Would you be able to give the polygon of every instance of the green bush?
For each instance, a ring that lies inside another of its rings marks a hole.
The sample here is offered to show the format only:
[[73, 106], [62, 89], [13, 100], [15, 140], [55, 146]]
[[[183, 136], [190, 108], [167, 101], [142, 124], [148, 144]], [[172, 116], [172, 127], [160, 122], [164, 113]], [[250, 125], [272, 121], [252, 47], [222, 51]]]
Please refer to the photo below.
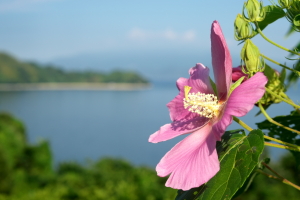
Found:
[[[177, 191], [173, 189], [165, 187], [166, 178], [162, 178], [157, 176], [154, 170], [145, 166], [134, 166], [125, 160], [120, 159], [106, 158], [93, 162], [89, 162], [84, 165], [73, 162], [64, 162], [58, 165], [56, 170], [53, 169], [52, 157], [50, 147], [48, 141], [42, 141], [35, 145], [29, 145], [26, 139], [25, 129], [21, 122], [15, 119], [8, 114], [0, 114], [0, 200], [100, 200], [104, 199], [115, 200], [170, 200], [175, 199]], [[276, 180], [269, 179], [262, 175], [258, 175], [247, 191], [234, 199], [236, 200], [273, 199], [286, 199], [295, 200], [299, 198], [299, 192], [285, 184], [280, 183]], [[300, 172], [300, 166], [296, 164], [295, 159], [289, 154], [282, 158], [280, 165], [273, 166], [276, 171], [280, 174], [296, 184], [300, 184], [299, 176]]]
[[105, 158], [95, 162], [84, 165], [81, 165], [75, 162], [65, 162], [58, 165], [57, 170], [53, 170], [52, 157], [48, 141], [42, 141], [36, 145], [29, 145], [26, 140], [25, 129], [21, 122], [15, 119], [8, 114], [0, 114], [0, 200], [77, 200], [97, 200], [101, 199], [120, 200], [138, 200], [142, 199], [149, 200], [163, 200], [174, 199], [177, 191], [164, 187], [166, 179], [157, 177], [155, 170], [145, 167], [136, 167], [124, 160], [120, 159]]

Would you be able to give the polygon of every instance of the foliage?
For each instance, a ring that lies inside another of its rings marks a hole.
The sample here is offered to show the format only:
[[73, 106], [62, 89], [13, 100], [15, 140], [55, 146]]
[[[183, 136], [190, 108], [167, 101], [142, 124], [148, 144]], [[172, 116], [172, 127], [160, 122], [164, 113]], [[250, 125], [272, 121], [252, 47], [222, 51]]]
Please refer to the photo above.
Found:
[[[252, 183], [249, 187], [248, 190], [239, 196], [233, 199], [236, 200], [248, 200], [259, 199], [268, 200], [281, 199], [298, 200], [300, 192], [289, 186], [278, 182], [277, 180], [270, 179], [265, 176], [258, 174], [257, 173]], [[296, 166], [295, 159], [289, 154], [285, 154], [274, 167], [275, 171], [294, 183], [299, 184], [299, 166], [298, 164], [298, 169], [296, 169], [297, 165]], [[298, 176], [294, 176], [297, 174]]]
[[100, 82], [106, 83], [110, 82], [123, 83], [147, 83], [148, 81], [143, 77], [135, 72], [127, 71], [116, 70], [109, 73], [103, 73], [90, 71], [80, 72], [67, 72], [60, 69], [56, 67], [50, 65], [46, 66], [42, 66], [36, 63], [30, 62], [22, 62], [17, 60], [11, 56], [0, 52], [0, 83], [31, 83], [64, 82], [87, 82], [96, 83]]
[[179, 191], [176, 200], [193, 199], [210, 199], [214, 200], [223, 199], [230, 199], [235, 193], [243, 184], [254, 168], [258, 164], [258, 159], [264, 148], [262, 131], [258, 130], [251, 131], [247, 137], [245, 133], [239, 134], [240, 130], [236, 131], [228, 131], [222, 136], [222, 141], [217, 144], [217, 148], [221, 167], [219, 172], [209, 181], [204, 185], [200, 186], [199, 188], [195, 188], [185, 192]]
[[[264, 121], [256, 124], [259, 126], [257, 127], [263, 130], [267, 130], [268, 135], [274, 138], [282, 140], [292, 144], [299, 145], [300, 145], [300, 139], [298, 136], [297, 138], [297, 133], [291, 132], [283, 128], [269, 122], [269, 121], [266, 120]], [[300, 130], [300, 123], [299, 125], [300, 118], [300, 114], [298, 109], [297, 111], [293, 111], [290, 115], [278, 116], [274, 118], [274, 120], [284, 125], [285, 126], [290, 127], [296, 130]], [[290, 151], [295, 157], [296, 160], [300, 167], [300, 153], [300, 152], [292, 151]], [[300, 179], [300, 168], [299, 169], [299, 181]]]
[[105, 158], [96, 162], [92, 162], [85, 166], [72, 162], [61, 163], [56, 170], [53, 169], [52, 158], [49, 143], [45, 141], [42, 141], [36, 145], [29, 145], [26, 140], [25, 129], [21, 122], [15, 119], [8, 114], [0, 114], [0, 192], [0, 200], [59, 200], [74, 200], [78, 199], [83, 200], [97, 200], [101, 199], [120, 200], [138, 200], [142, 199], [151, 200], [163, 200], [174, 199], [175, 195], [175, 191], [169, 188], [164, 188], [164, 183], [166, 179], [157, 177], [153, 169], [141, 166], [136, 168], [126, 161], [119, 159]]
[[[266, 13], [265, 19], [259, 22], [258, 21], [258, 25], [261, 30], [265, 29], [266, 27], [274, 22], [279, 19], [285, 16], [285, 12], [278, 6], [274, 5], [268, 5], [270, 6], [266, 6], [262, 9], [264, 9]], [[258, 34], [257, 29], [255, 31], [255, 35]]]

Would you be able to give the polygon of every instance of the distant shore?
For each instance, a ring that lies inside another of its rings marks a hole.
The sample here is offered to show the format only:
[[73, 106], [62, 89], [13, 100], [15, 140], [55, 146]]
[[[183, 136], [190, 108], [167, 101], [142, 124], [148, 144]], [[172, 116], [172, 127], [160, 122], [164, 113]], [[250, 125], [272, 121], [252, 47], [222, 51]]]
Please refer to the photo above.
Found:
[[56, 83], [0, 83], [0, 91], [33, 91], [54, 90], [94, 90], [121, 91], [125, 91], [140, 90], [149, 89], [151, 86], [151, 84], [139, 83], [76, 83], [78, 82], [72, 83], [60, 83], [54, 82]]

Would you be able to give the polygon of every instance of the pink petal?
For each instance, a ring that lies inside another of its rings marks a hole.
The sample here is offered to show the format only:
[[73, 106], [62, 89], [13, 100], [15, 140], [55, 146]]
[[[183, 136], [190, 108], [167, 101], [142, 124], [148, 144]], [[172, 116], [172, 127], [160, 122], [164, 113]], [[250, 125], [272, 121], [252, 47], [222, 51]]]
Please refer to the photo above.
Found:
[[217, 123], [213, 125], [212, 131], [214, 134], [217, 140], [220, 141], [222, 136], [226, 130], [228, 126], [232, 123], [232, 116], [226, 113], [226, 110], [225, 110], [223, 115], [221, 119]]
[[252, 77], [246, 81], [244, 82], [234, 90], [233, 91], [230, 96], [227, 103], [225, 112], [228, 114], [238, 117], [243, 116], [251, 110], [256, 102], [262, 97], [265, 91], [265, 85], [268, 81], [266, 77], [263, 73], [259, 72]]
[[228, 48], [219, 23], [216, 21], [214, 21], [211, 28], [211, 45], [212, 59], [212, 63], [214, 71], [214, 75], [217, 89], [218, 89], [218, 95], [220, 102], [226, 101], [231, 82], [232, 68], [232, 62], [229, 50]]
[[176, 85], [179, 91], [184, 91], [184, 85], [185, 87], [188, 83], [188, 79], [186, 78], [182, 78], [182, 77], [178, 79], [176, 83]]
[[[179, 80], [178, 78], [177, 85], [180, 89], [181, 88], [178, 95], [171, 101], [167, 104], [168, 109], [169, 107], [170, 117], [172, 121], [174, 121], [183, 119], [189, 116], [190, 113], [187, 108], [186, 110], [184, 107], [183, 101], [184, 95], [184, 88], [183, 90], [184, 85], [187, 86], [188, 79], [180, 78]], [[191, 114], [190, 117], [195, 117], [195, 115], [191, 116]]]
[[192, 188], [197, 187], [205, 183], [213, 177], [219, 170], [219, 162], [218, 157], [215, 146], [216, 144], [216, 140], [213, 134], [211, 134], [211, 124], [207, 124], [207, 125], [193, 133], [177, 144], [163, 157], [157, 166], [156, 170], [159, 176], [166, 176], [171, 174], [166, 183], [166, 187], [171, 187], [177, 189], [188, 190]]
[[149, 137], [149, 142], [156, 143], [168, 140], [183, 134], [190, 133], [191, 133], [199, 129], [208, 123], [209, 119], [204, 117], [200, 117], [199, 115], [192, 113], [189, 114], [198, 116], [189, 120], [187, 116], [187, 118], [180, 121], [176, 121], [170, 124], [167, 124], [163, 126], [156, 132]]
[[209, 69], [207, 68], [203, 65], [199, 63], [194, 67], [189, 70], [190, 75], [190, 79], [180, 78], [177, 81], [177, 86], [180, 91], [178, 95], [170, 102], [167, 105], [169, 109], [170, 113], [170, 117], [172, 121], [176, 121], [184, 119], [188, 117], [190, 118], [193, 117], [188, 110], [184, 108], [183, 101], [184, 95], [184, 86], [188, 86], [192, 87], [191, 91], [189, 92], [199, 92], [208, 94], [212, 94], [213, 90], [210, 83], [209, 76]]
[[199, 92], [207, 94], [213, 94], [214, 92], [211, 86], [209, 76], [209, 68], [205, 67], [203, 64], [199, 63], [197, 63], [195, 67], [194, 67], [189, 70], [190, 76], [190, 77], [188, 80], [188, 86], [191, 86], [192, 88], [190, 92]]

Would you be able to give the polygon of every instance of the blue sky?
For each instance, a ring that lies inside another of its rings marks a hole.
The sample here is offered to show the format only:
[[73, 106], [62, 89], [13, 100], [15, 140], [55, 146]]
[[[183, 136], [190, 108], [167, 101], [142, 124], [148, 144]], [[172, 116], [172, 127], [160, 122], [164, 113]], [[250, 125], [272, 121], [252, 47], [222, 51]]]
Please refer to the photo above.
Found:
[[[192, 0], [186, 1], [172, 0], [153, 0], [149, 1], [135, 0], [120, 1], [112, 0], [108, 1], [99, 0], [0, 0], [0, 51], [4, 51], [24, 60], [32, 60], [43, 63], [51, 63], [69, 69], [98, 69], [102, 70], [116, 68], [123, 68], [135, 70], [145, 73], [149, 73], [151, 77], [163, 77], [162, 73], [167, 73], [173, 69], [177, 70], [173, 77], [185, 71], [197, 62], [201, 62], [210, 67], [210, 27], [213, 20], [218, 20], [221, 25], [233, 58], [235, 65], [239, 64], [239, 53], [242, 46], [238, 46], [233, 36], [233, 23], [236, 15], [242, 12], [243, 0], [222, 0], [208, 1]], [[291, 37], [288, 41], [283, 38], [289, 24], [284, 19], [267, 29], [265, 34], [290, 49], [296, 36]], [[288, 55], [276, 50], [258, 37], [254, 42], [269, 55], [277, 56]], [[151, 66], [156, 72], [150, 70]], [[268, 0], [263, 2], [267, 4]]]

